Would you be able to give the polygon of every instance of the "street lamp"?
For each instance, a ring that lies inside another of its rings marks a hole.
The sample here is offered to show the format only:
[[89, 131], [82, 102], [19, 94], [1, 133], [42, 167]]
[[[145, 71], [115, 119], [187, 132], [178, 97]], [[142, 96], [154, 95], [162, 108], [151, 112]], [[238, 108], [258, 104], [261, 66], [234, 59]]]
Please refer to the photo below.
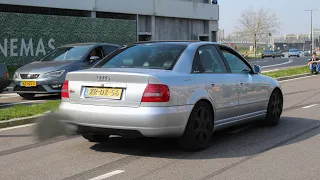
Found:
[[313, 11], [317, 11], [317, 9], [309, 9], [311, 10], [307, 10], [305, 11], [310, 11], [311, 13], [311, 54], [312, 52], [314, 47], [313, 34]]

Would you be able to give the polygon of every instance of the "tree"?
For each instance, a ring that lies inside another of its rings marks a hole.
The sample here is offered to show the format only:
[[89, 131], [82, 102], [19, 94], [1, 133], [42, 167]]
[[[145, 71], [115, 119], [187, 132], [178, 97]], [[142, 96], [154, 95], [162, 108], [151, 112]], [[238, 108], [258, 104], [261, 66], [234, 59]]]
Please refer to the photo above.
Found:
[[242, 12], [238, 20], [238, 24], [236, 28], [237, 31], [241, 36], [246, 37], [251, 37], [254, 43], [254, 47], [255, 57], [256, 55], [256, 45], [263, 36], [269, 36], [272, 34], [276, 33], [280, 26], [277, 15], [268, 11], [268, 10], [261, 8], [255, 11], [252, 7], [251, 7], [246, 10]]

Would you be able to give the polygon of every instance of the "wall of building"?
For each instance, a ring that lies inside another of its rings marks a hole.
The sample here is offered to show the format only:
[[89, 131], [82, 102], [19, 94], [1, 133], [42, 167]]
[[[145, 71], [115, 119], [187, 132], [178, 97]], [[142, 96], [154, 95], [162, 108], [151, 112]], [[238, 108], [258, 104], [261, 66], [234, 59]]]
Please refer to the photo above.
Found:
[[178, 18], [156, 17], [155, 18], [155, 34], [154, 38], [160, 40], [196, 40], [195, 38], [200, 34], [207, 34], [209, 30], [208, 25], [208, 21], [200, 20], [182, 19]]
[[218, 21], [219, 17], [219, 6], [207, 3], [198, 3], [202, 1], [194, 0], [40, 0], [0, 0], [0, 3], [5, 4], [21, 5], [30, 6], [47, 7], [68, 9], [72, 9], [92, 11], [110, 12], [121, 13], [133, 14], [146, 15], [151, 15], [168, 17], [187, 18], [193, 19], [214, 20]]
[[16, 13], [8, 13], [0, 12], [0, 62], [4, 61], [10, 65], [21, 65], [37, 59], [59, 46], [72, 43], [87, 42], [104, 42], [118, 44], [124, 44], [131, 43], [136, 41], [136, 21], [132, 20], [108, 19], [85, 17], [57, 16], [49, 15], [24, 14]]

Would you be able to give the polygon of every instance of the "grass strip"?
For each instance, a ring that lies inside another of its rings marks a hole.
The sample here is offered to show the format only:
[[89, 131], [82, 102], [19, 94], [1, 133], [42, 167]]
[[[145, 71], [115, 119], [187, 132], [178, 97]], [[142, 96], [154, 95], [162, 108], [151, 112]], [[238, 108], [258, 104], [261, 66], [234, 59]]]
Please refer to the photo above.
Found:
[[61, 102], [61, 100], [51, 100], [53, 101], [48, 101], [42, 104], [24, 105], [16, 105], [11, 107], [0, 109], [0, 121], [13, 119], [15, 118], [19, 118], [32, 116], [44, 113], [51, 110], [57, 110]]
[[283, 77], [296, 75], [308, 73], [311, 73], [309, 67], [310, 66], [304, 66], [300, 67], [297, 67], [291, 68], [275, 71], [263, 73], [261, 73], [267, 76], [269, 76], [273, 78], [278, 78]]

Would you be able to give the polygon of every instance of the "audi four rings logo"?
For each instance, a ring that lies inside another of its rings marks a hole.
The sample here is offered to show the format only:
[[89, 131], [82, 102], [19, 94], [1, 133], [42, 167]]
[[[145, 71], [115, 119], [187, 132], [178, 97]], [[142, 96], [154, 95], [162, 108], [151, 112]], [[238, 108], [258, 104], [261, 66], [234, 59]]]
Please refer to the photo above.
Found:
[[107, 75], [98, 75], [97, 78], [98, 81], [110, 81], [110, 77]]

